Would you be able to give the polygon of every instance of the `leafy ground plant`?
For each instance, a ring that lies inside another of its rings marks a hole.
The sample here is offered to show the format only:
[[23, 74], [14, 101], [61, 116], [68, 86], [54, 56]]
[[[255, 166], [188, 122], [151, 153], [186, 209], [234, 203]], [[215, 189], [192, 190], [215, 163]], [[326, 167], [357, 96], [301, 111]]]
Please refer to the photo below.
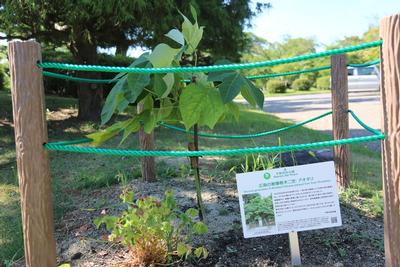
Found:
[[133, 192], [125, 191], [120, 196], [122, 200], [129, 207], [119, 217], [111, 216], [106, 216], [96, 219], [94, 224], [98, 227], [104, 223], [107, 230], [111, 232], [109, 236], [109, 240], [119, 242], [128, 247], [131, 251], [132, 259], [127, 266], [151, 266], [157, 264], [169, 264], [181, 261], [192, 261], [207, 258], [208, 254], [207, 249], [201, 246], [193, 248], [189, 243], [194, 235], [200, 235], [208, 232], [208, 228], [203, 222], [195, 221], [199, 214], [198, 210], [190, 208], [184, 212], [178, 210], [171, 191], [166, 192], [163, 200], [159, 200], [153, 197], [148, 197], [140, 198], [135, 201]]

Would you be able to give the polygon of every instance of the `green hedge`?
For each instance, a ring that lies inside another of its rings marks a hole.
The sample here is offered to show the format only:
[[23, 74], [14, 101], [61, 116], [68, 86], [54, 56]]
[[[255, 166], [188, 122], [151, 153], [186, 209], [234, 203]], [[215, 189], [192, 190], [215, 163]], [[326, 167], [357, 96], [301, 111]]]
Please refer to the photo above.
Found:
[[0, 90], [4, 90], [5, 88], [5, 84], [4, 86], [5, 80], [5, 71], [3, 66], [1, 64], [0, 66]]
[[287, 89], [287, 84], [285, 81], [279, 80], [269, 80], [267, 83], [267, 88], [268, 92], [273, 93], [285, 93]]
[[297, 90], [305, 91], [310, 90], [310, 89], [312, 85], [312, 81], [308, 80], [310, 79], [303, 78], [299, 78], [294, 81], [293, 81], [292, 85], [292, 89]]
[[318, 78], [316, 81], [316, 85], [318, 89], [325, 90], [329, 90], [330, 88], [330, 76], [325, 76]]
[[[62, 96], [68, 96], [77, 97], [77, 92], [79, 83], [65, 80], [48, 77], [44, 77], [44, 81], [45, 91], [48, 94], [52, 94]], [[134, 59], [130, 57], [118, 55], [116, 56], [104, 54], [98, 54], [98, 65], [117, 66], [128, 66], [132, 63]], [[60, 62], [65, 62], [74, 63], [72, 55], [69, 51], [64, 51], [44, 50], [42, 54], [43, 61]], [[100, 79], [109, 79], [113, 78], [117, 74], [113, 73], [101, 73]], [[79, 77], [79, 74], [75, 71], [60, 71], [54, 70], [54, 72], [75, 76]], [[110, 91], [113, 85], [105, 84], [103, 86], [106, 95]]]
[[8, 63], [3, 63], [5, 64], [0, 64], [0, 90], [10, 90], [10, 80], [9, 76]]

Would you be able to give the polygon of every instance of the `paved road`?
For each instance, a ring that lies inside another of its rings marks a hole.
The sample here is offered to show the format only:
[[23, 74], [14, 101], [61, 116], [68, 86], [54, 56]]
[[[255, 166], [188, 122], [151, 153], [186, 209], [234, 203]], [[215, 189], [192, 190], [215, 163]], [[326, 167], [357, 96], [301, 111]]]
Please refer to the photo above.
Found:
[[[331, 110], [331, 94], [316, 94], [314, 95], [286, 96], [287, 97], [270, 97], [266, 99], [264, 110], [286, 120], [298, 122], [314, 117]], [[363, 92], [349, 93], [349, 108], [353, 110], [360, 119], [373, 128], [380, 129], [381, 121], [380, 98], [379, 93], [375, 92], [361, 93]], [[332, 128], [332, 123], [331, 116], [330, 116], [309, 124], [306, 126], [316, 130], [331, 132]], [[350, 118], [350, 136], [360, 136], [368, 134], [354, 119]], [[375, 150], [379, 150], [379, 142], [375, 142], [368, 145], [371, 148]]]

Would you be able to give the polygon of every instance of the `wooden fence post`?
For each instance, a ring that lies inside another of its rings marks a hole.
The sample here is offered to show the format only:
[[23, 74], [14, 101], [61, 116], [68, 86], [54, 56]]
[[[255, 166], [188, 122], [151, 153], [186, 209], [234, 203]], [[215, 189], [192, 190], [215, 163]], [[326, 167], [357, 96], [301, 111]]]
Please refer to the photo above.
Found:
[[47, 140], [47, 127], [46, 123], [44, 89], [41, 70], [36, 65], [37, 61], [41, 59], [41, 51], [40, 44], [32, 40], [27, 41], [13, 40], [8, 43], [8, 50], [11, 79], [13, 114], [16, 150], [16, 154], [20, 193], [26, 267], [56, 267], [56, 253], [54, 236], [53, 215], [51, 193], [51, 181], [49, 167], [48, 155], [43, 145]]
[[[331, 58], [331, 85], [333, 120], [333, 139], [339, 139], [348, 138], [349, 134], [348, 104], [348, 93], [347, 62], [345, 53], [338, 55], [333, 55]], [[350, 182], [350, 152], [348, 144], [333, 147], [335, 167], [337, 182], [338, 186], [345, 188], [349, 186]]]
[[387, 137], [382, 143], [382, 170], [384, 193], [384, 224], [385, 254], [386, 266], [391, 267], [400, 267], [400, 48], [399, 44], [400, 40], [400, 14], [396, 14], [382, 19], [380, 23], [380, 33], [383, 43], [381, 50], [381, 87], [382, 115], [382, 129]]
[[[154, 182], [157, 180], [156, 175], [155, 158], [153, 157], [141, 157], [141, 172], [143, 180], [149, 182]], [[153, 132], [149, 134], [145, 133], [143, 127], [141, 127], [139, 131], [139, 141], [140, 149], [143, 150], [154, 150], [154, 130]], [[143, 105], [138, 103], [137, 108], [138, 113], [142, 112], [143, 110]]]

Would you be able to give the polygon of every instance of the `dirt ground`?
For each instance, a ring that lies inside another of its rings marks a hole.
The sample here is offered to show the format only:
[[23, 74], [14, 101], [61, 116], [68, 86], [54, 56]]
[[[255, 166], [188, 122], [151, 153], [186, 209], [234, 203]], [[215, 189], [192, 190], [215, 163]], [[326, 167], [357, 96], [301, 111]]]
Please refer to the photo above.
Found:
[[[210, 232], [195, 241], [207, 247], [210, 253], [208, 258], [195, 264], [181, 264], [181, 266], [290, 266], [290, 254], [287, 234], [249, 239], [244, 239], [241, 228], [238, 197], [235, 182], [223, 183], [215, 181], [203, 182], [203, 198], [207, 212], [206, 220]], [[118, 245], [107, 242], [107, 233], [104, 229], [96, 230], [92, 222], [94, 218], [100, 216], [101, 212], [111, 214], [118, 214], [123, 208], [119, 203], [120, 186], [116, 186], [107, 188], [73, 195], [76, 209], [66, 215], [56, 227], [58, 263], [68, 262], [73, 266], [115, 266], [128, 260], [129, 255], [126, 250]], [[329, 229], [309, 231], [299, 233], [300, 245], [303, 266], [332, 266], [336, 267], [345, 266], [384, 266], [383, 237], [383, 219], [370, 218], [353, 207], [341, 204], [343, 226]], [[183, 179], [164, 179], [160, 182], [148, 184], [134, 179], [128, 186], [136, 193], [136, 197], [152, 195], [161, 199], [166, 189], [172, 189], [179, 207], [184, 210], [191, 207], [195, 207], [195, 186], [192, 178]]]

